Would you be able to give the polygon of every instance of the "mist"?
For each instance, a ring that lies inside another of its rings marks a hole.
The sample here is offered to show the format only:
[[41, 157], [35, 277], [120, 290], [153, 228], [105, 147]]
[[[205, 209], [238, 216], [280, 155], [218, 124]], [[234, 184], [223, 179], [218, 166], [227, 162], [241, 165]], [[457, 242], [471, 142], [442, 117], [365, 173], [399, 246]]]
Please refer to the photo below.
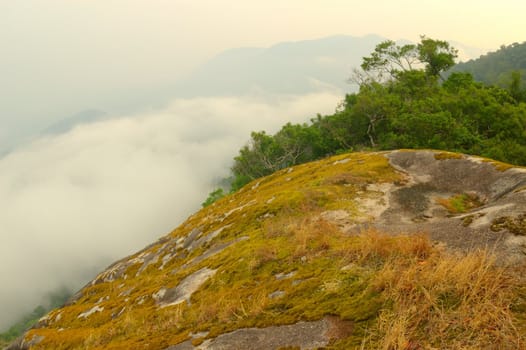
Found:
[[67, 133], [40, 138], [0, 159], [0, 274], [2, 281], [0, 292], [0, 329], [7, 327], [13, 321], [42, 302], [42, 296], [64, 286], [73, 290], [78, 289], [98, 272], [114, 261], [135, 252], [173, 229], [197, 209], [219, 179], [227, 175], [237, 150], [248, 141], [251, 130], [277, 131], [285, 122], [305, 122], [319, 113], [332, 113], [343, 95], [333, 92], [296, 96], [250, 95], [239, 97], [221, 97], [177, 99], [164, 108], [147, 113], [119, 117], [76, 127]]

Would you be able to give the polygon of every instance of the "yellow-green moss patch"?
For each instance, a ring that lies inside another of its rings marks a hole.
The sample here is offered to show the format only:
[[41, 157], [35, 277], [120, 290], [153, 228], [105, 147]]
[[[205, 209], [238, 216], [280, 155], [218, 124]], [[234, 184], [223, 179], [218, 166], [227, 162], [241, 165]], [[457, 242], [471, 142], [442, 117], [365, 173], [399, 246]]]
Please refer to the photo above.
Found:
[[456, 159], [463, 159], [464, 157], [463, 155], [459, 153], [448, 152], [442, 151], [444, 152], [435, 152], [434, 154], [434, 158], [437, 160]]
[[489, 159], [484, 158], [483, 161], [492, 164], [495, 168], [497, 170], [503, 172], [512, 168], [517, 167], [515, 166], [510, 164], [497, 161]]
[[437, 198], [436, 201], [441, 205], [447, 209], [450, 213], [455, 214], [464, 213], [483, 204], [477, 195], [473, 193], [463, 193], [461, 194], [457, 194], [447, 198]]

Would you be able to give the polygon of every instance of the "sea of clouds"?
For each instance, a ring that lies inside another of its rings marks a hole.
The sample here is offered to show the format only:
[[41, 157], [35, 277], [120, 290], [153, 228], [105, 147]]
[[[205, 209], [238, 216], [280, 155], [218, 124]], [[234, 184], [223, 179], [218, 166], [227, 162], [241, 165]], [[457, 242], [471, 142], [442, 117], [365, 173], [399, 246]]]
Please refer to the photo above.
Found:
[[42, 297], [62, 287], [77, 290], [97, 273], [112, 262], [136, 251], [172, 230], [188, 216], [200, 208], [200, 204], [220, 179], [228, 174], [233, 158], [250, 137], [250, 131], [263, 129], [273, 134], [286, 122], [306, 122], [317, 114], [332, 113], [343, 95], [333, 92], [294, 96], [277, 96], [258, 94], [239, 97], [221, 97], [177, 99], [164, 108], [146, 113], [118, 117], [94, 123], [80, 125], [66, 133], [41, 137], [0, 158], [0, 274], [2, 281], [0, 292], [0, 331], [43, 301]]

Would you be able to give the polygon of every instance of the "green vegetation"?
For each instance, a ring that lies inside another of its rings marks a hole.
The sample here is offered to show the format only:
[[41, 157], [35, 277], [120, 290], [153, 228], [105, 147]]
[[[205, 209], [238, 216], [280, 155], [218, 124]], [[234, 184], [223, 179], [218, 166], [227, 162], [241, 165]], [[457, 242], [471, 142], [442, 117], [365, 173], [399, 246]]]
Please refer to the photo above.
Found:
[[223, 189], [222, 188], [218, 188], [211, 192], [206, 200], [202, 203], [202, 207], [206, 207], [206, 206], [210, 205], [219, 199], [225, 196], [225, 193]]
[[43, 316], [44, 316], [47, 310], [42, 306], [40, 305], [31, 312], [22, 317], [20, 320], [13, 325], [5, 332], [0, 334], [0, 339], [6, 342], [12, 341], [22, 334], [32, 326]]
[[487, 85], [495, 85], [509, 89], [512, 96], [517, 100], [526, 102], [526, 81], [520, 78], [525, 76], [526, 72], [526, 42], [520, 43], [516, 43], [506, 46], [501, 46], [499, 50], [484, 55], [478, 59], [459, 64], [452, 69], [453, 72], [466, 72], [471, 74], [475, 80], [482, 82]]
[[478, 207], [482, 205], [482, 203], [479, 198], [475, 195], [470, 193], [470, 194], [463, 193], [452, 196], [448, 198], [438, 198], [437, 202], [446, 208], [450, 213], [455, 214], [464, 213], [474, 208]]
[[71, 291], [64, 289], [60, 289], [55, 292], [50, 294], [47, 298], [48, 301], [45, 306], [41, 305], [37, 306], [33, 310], [22, 317], [6, 331], [0, 334], [0, 345], [6, 345], [13, 340], [17, 338], [34, 325], [42, 317], [50, 310], [61, 306], [71, 295]]
[[[420, 44], [399, 46], [391, 40], [380, 43], [369, 57], [364, 57], [360, 70], [356, 70], [350, 79], [360, 84], [360, 92], [347, 95], [334, 114], [323, 116], [319, 115], [307, 124], [286, 124], [274, 135], [269, 135], [263, 131], [252, 133], [249, 143], [240, 150], [232, 167], [231, 191], [234, 192], [250, 181], [290, 166], [353, 150], [384, 150], [402, 148], [409, 149], [426, 148], [478, 155], [517, 165], [526, 165], [526, 105], [520, 85], [520, 74], [514, 73], [514, 80], [504, 87], [486, 85], [475, 81], [470, 73], [455, 72], [444, 78], [445, 74], [454, 64], [457, 53], [447, 42], [422, 37]], [[526, 53], [526, 45], [513, 45], [500, 50], [515, 52], [520, 49]], [[213, 195], [206, 203], [214, 200]]]

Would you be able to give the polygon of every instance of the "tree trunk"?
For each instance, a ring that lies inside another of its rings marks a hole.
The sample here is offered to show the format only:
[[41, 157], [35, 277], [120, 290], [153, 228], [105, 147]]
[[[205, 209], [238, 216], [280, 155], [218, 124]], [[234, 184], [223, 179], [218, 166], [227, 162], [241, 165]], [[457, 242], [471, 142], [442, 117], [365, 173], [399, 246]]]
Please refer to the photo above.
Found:
[[376, 148], [376, 144], [373, 137], [374, 129], [374, 123], [376, 120], [375, 116], [374, 118], [370, 118], [370, 120], [367, 131], [367, 134], [369, 138], [372, 148]]

